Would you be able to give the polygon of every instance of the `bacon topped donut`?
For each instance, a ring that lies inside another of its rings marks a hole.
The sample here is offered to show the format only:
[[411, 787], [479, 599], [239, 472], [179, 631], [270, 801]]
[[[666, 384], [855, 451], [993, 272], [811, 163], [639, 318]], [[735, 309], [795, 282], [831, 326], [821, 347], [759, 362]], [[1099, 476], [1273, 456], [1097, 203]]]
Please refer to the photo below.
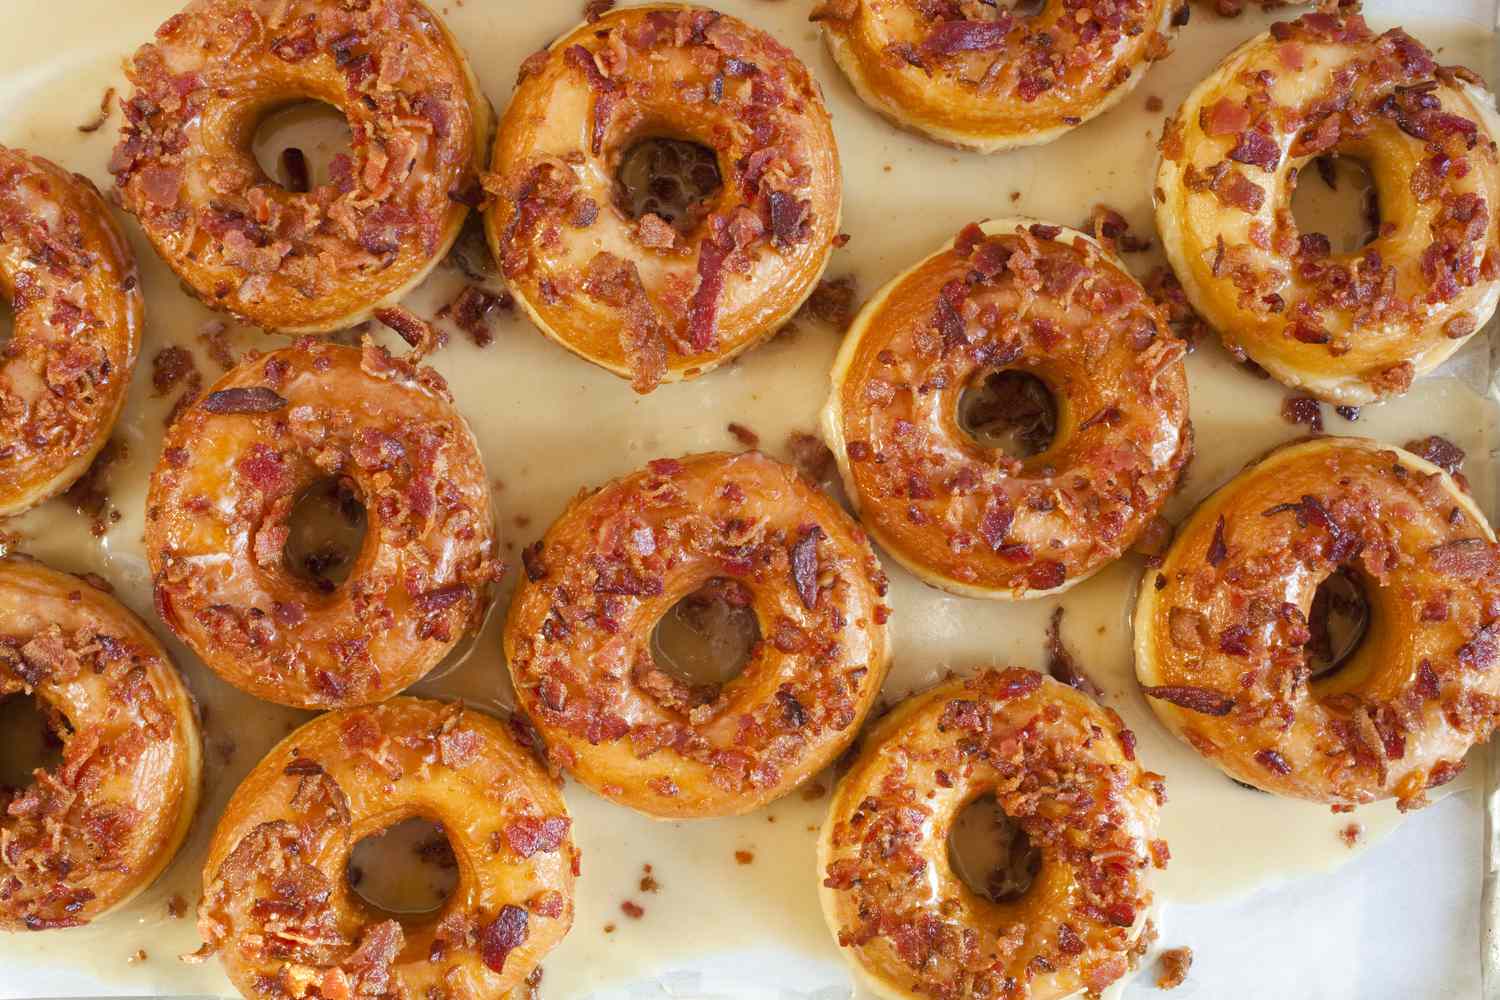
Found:
[[[1492, 100], [1469, 70], [1438, 66], [1429, 51], [1399, 28], [1375, 36], [1359, 16], [1318, 12], [1281, 24], [1237, 49], [1189, 96], [1163, 133], [1155, 193], [1156, 216], [1165, 251], [1193, 307], [1218, 331], [1229, 349], [1247, 355], [1277, 379], [1330, 401], [1354, 405], [1406, 391], [1414, 377], [1440, 364], [1491, 317], [1500, 298], [1496, 197], [1500, 194], [1500, 166], [1490, 126]], [[1374, 241], [1351, 253], [1334, 253], [1326, 234], [1300, 231], [1290, 205], [1298, 174], [1315, 156], [1352, 156], [1370, 167], [1381, 221]]]
[[[1402, 450], [1357, 438], [1322, 438], [1282, 447], [1250, 467], [1206, 500], [1179, 530], [1160, 570], [1146, 575], [1135, 616], [1136, 669], [1152, 707], [1167, 726], [1232, 778], [1280, 795], [1350, 805], [1394, 796], [1402, 810], [1425, 803], [1424, 791], [1456, 776], [1470, 747], [1488, 737], [1500, 718], [1500, 554], [1493, 533], [1471, 498], [1439, 467]], [[1369, 605], [1369, 628], [1349, 657], [1330, 674], [1312, 677], [1308, 656], [1313, 598], [1320, 583], [1339, 570], [1357, 579]]]
[[[755, 452], [734, 455], [714, 453], [662, 460], [576, 499], [524, 558], [526, 572], [511, 605], [503, 637], [518, 701], [547, 742], [552, 760], [608, 799], [660, 817], [740, 815], [784, 794], [835, 758], [849, 744], [880, 691], [889, 658], [885, 577], [861, 530], [834, 502], [789, 467]], [[755, 645], [740, 675], [723, 685], [693, 687], [657, 666], [651, 650], [652, 627], [676, 603], [716, 579], [743, 587], [764, 639]]]
[[1048, 142], [1115, 105], [1140, 81], [1148, 64], [1168, 54], [1168, 42], [1188, 13], [1183, 0], [1045, 0], [1031, 17], [987, 0], [824, 0], [811, 17], [821, 23], [827, 47], [861, 99], [888, 119], [946, 144], [987, 152]]
[[[1008, 1000], [1054, 1000], [1099, 992], [1128, 973], [1132, 948], [1152, 903], [1149, 875], [1168, 860], [1167, 844], [1156, 838], [1159, 807], [1165, 799], [1162, 777], [1142, 770], [1134, 755], [1135, 739], [1117, 715], [1074, 689], [1031, 671], [1010, 668], [950, 682], [904, 701], [871, 730], [855, 763], [837, 787], [820, 838], [818, 864], [824, 917], [847, 957], [874, 993], [895, 1000], [992, 998]], [[987, 794], [1020, 829], [1042, 861], [1033, 881], [1018, 898], [999, 900], [976, 893], [955, 874], [948, 855], [948, 833], [965, 806]]]
[[[488, 239], [510, 287], [542, 332], [578, 355], [630, 380], [637, 392], [702, 373], [773, 334], [812, 291], [828, 259], [840, 223], [841, 177], [833, 132], [818, 86], [794, 54], [758, 29], [712, 10], [671, 4], [617, 10], [578, 28], [524, 62], [514, 96], [499, 128], [486, 189], [495, 197], [485, 216]], [[618, 181], [622, 161], [640, 142], [659, 139], [687, 140], [713, 150], [721, 187], [676, 227], [652, 211], [633, 219]]]
[[[325, 713], [289, 735], [250, 772], [228, 803], [208, 849], [198, 921], [206, 955], [217, 952], [232, 983], [250, 1000], [424, 997], [500, 998], [520, 984], [570, 929], [579, 855], [571, 840], [568, 810], [552, 780], [501, 722], [461, 706], [403, 697], [373, 707]], [[457, 883], [446, 902], [433, 914], [397, 920], [372, 908], [354, 893], [346, 876], [351, 850], [359, 841], [415, 816], [440, 825], [456, 860]]]
[[86, 470], [107, 439], [123, 404], [138, 353], [143, 310], [134, 257], [92, 183], [38, 156], [0, 146], [0, 296], [9, 302], [14, 318], [14, 334], [0, 351], [0, 517], [16, 514], [64, 490]]
[[[157, 251], [197, 298], [264, 328], [286, 332], [323, 332], [356, 324], [418, 284], [452, 246], [471, 203], [476, 205], [491, 112], [458, 46], [440, 20], [418, 0], [196, 0], [165, 22], [126, 66], [135, 93], [121, 104], [126, 120], [110, 163], [125, 207], [137, 217]], [[333, 158], [330, 181], [307, 191], [287, 190], [265, 175], [250, 147], [258, 124], [279, 108], [305, 101], [321, 101], [343, 112], [350, 128], [350, 151]]]
[[[297, 707], [339, 707], [382, 700], [423, 676], [481, 620], [500, 569], [495, 553], [489, 486], [477, 444], [438, 374], [368, 345], [362, 350], [305, 339], [297, 345], [244, 361], [229, 372], [171, 426], [151, 481], [145, 539], [160, 617], [222, 678], [260, 698]], [[320, 587], [297, 573], [284, 553], [292, 510], [306, 491], [332, 478], [349, 490], [365, 507], [368, 528], [347, 580], [336, 588]]]
[[34, 696], [63, 745], [59, 765], [34, 771], [34, 782], [22, 789], [0, 788], [0, 931], [42, 930], [82, 925], [121, 905], [152, 883], [173, 858], [194, 817], [200, 789], [201, 743], [196, 707], [171, 662], [151, 632], [131, 613], [94, 584], [14, 555], [0, 560], [0, 700], [18, 694]]
[[[1118, 261], [1081, 232], [1011, 218], [965, 227], [954, 243], [920, 262], [878, 291], [854, 321], [834, 365], [832, 394], [823, 414], [824, 431], [865, 527], [887, 552], [927, 583], [961, 595], [1004, 599], [1033, 597], [1066, 589], [1115, 559], [1141, 535], [1175, 486], [1192, 452], [1183, 343], [1172, 336], [1158, 309]], [[965, 392], [999, 372], [1023, 372], [1041, 380], [1057, 401], [1056, 433], [1043, 450], [1022, 460], [982, 444], [959, 425], [960, 401]]]

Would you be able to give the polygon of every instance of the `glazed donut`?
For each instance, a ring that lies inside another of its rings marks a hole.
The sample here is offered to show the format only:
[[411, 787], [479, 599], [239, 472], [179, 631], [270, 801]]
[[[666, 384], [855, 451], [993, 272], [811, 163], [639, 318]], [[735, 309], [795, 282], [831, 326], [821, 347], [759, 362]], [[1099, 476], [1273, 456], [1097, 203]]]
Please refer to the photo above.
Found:
[[14, 319], [13, 335], [0, 354], [0, 518], [17, 514], [64, 490], [83, 474], [106, 441], [123, 404], [138, 354], [143, 310], [134, 257], [93, 184], [38, 156], [0, 146], [0, 295], [10, 304]]
[[[382, 700], [424, 676], [482, 618], [499, 575], [489, 485], [476, 441], [437, 374], [367, 344], [363, 350], [308, 340], [244, 362], [226, 374], [169, 428], [147, 499], [145, 540], [160, 618], [212, 669], [234, 686], [269, 701], [304, 708], [345, 707]], [[321, 589], [295, 573], [284, 555], [292, 509], [307, 488], [332, 478], [351, 489], [365, 505], [368, 528], [347, 580], [333, 590]]]
[[[323, 714], [287, 736], [253, 769], [234, 793], [214, 833], [205, 863], [197, 926], [206, 944], [199, 957], [216, 952], [233, 985], [250, 1000], [314, 997], [499, 997], [521, 982], [570, 929], [579, 854], [572, 841], [567, 806], [549, 776], [500, 722], [459, 705], [402, 697], [378, 705]], [[394, 919], [366, 904], [350, 887], [345, 874], [352, 848], [361, 840], [415, 816], [441, 825], [457, 863], [457, 884], [441, 909], [417, 919]]]
[[[818, 861], [824, 917], [843, 951], [870, 990], [892, 1000], [983, 997], [1051, 1000], [1099, 992], [1130, 970], [1130, 953], [1151, 905], [1150, 869], [1166, 865], [1167, 845], [1156, 837], [1164, 781], [1135, 762], [1134, 737], [1116, 714], [1069, 687], [1031, 671], [1010, 668], [948, 682], [903, 702], [869, 732], [857, 760], [836, 788], [819, 840]], [[990, 794], [1042, 857], [1035, 879], [1021, 897], [998, 902], [973, 891], [953, 872], [947, 851], [948, 832], [966, 804]]]
[[161, 645], [139, 619], [95, 585], [21, 556], [0, 558], [0, 699], [15, 695], [34, 696], [64, 744], [59, 765], [34, 771], [34, 782], [24, 789], [0, 788], [0, 931], [44, 930], [84, 925], [134, 898], [168, 866], [185, 837], [198, 805], [201, 773], [201, 739], [195, 703]]
[[[817, 284], [838, 233], [842, 185], [834, 134], [818, 85], [794, 54], [766, 34], [734, 18], [698, 7], [656, 5], [614, 11], [576, 29], [524, 62], [517, 88], [499, 127], [486, 189], [495, 197], [484, 214], [488, 240], [513, 293], [543, 333], [576, 354], [630, 380], [637, 392], [698, 375], [770, 336], [792, 315]], [[632, 219], [617, 179], [622, 162], [637, 142], [662, 138], [698, 142], [714, 151], [721, 186], [681, 231], [653, 212]]]
[[811, 17], [820, 22], [827, 47], [860, 98], [887, 119], [945, 144], [987, 153], [1049, 142], [1115, 105], [1138, 83], [1150, 63], [1165, 56], [1178, 24], [1186, 21], [1186, 4], [1173, 0], [1046, 0], [1034, 16], [1018, 16], [1004, 5], [923, 0], [824, 0]]
[[[477, 183], [493, 115], [459, 47], [439, 18], [418, 0], [377, 0], [356, 4], [301, 0], [270, 4], [255, 0], [195, 0], [164, 23], [126, 66], [135, 93], [122, 104], [125, 124], [109, 165], [125, 207], [136, 216], [154, 247], [191, 293], [206, 304], [272, 331], [318, 333], [354, 325], [415, 287], [447, 253], [480, 189]], [[287, 190], [266, 175], [250, 148], [258, 124], [279, 108], [305, 101], [322, 101], [345, 114], [351, 134], [349, 153], [334, 157], [329, 182], [304, 193]]]
[[[1183, 343], [1172, 336], [1159, 310], [1118, 261], [1081, 232], [1011, 218], [965, 227], [951, 243], [882, 287], [857, 316], [834, 363], [831, 396], [823, 414], [824, 433], [865, 528], [890, 555], [928, 584], [964, 596], [1001, 599], [1029, 598], [1064, 591], [1119, 556], [1144, 531], [1175, 486], [1192, 453]], [[965, 391], [999, 371], [1020, 371], [1039, 378], [1057, 399], [1057, 429], [1050, 446], [1023, 461], [977, 442], [959, 424], [959, 403]]]
[[[1486, 738], [1500, 719], [1500, 678], [1492, 669], [1500, 649], [1500, 555], [1493, 533], [1471, 498], [1443, 470], [1408, 452], [1359, 438], [1321, 438], [1278, 448], [1219, 489], [1182, 525], [1159, 571], [1148, 573], [1135, 614], [1136, 671], [1153, 708], [1165, 725], [1229, 776], [1269, 792], [1335, 804], [1361, 803], [1394, 796], [1402, 810], [1424, 803], [1423, 792], [1456, 776], [1470, 747]], [[1339, 569], [1354, 575], [1368, 598], [1370, 624], [1364, 638], [1336, 672], [1312, 679], [1307, 654], [1310, 609], [1317, 586]]]
[[[1278, 380], [1332, 402], [1356, 405], [1406, 391], [1413, 378], [1439, 365], [1488, 320], [1500, 299], [1499, 227], [1493, 207], [1500, 194], [1500, 168], [1491, 129], [1492, 100], [1469, 70], [1438, 66], [1428, 51], [1398, 27], [1376, 37], [1358, 16], [1318, 12], [1278, 25], [1236, 49], [1195, 89], [1164, 129], [1153, 203], [1164, 250], [1191, 303], [1233, 351], [1256, 362]], [[1349, 155], [1369, 165], [1382, 221], [1375, 241], [1352, 253], [1333, 253], [1327, 235], [1300, 231], [1290, 205], [1298, 173], [1314, 156]]]
[[[575, 499], [537, 544], [525, 551], [525, 571], [505, 621], [504, 646], [519, 703], [547, 743], [552, 760], [604, 797], [645, 813], [674, 818], [740, 815], [784, 794], [833, 760], [850, 743], [878, 694], [890, 657], [884, 575], [860, 528], [831, 500], [789, 467], [755, 452], [703, 454], [661, 461]], [[762, 634], [741, 674], [720, 688], [694, 688], [655, 666], [650, 644], [653, 626], [676, 602], [717, 578], [743, 585]]]

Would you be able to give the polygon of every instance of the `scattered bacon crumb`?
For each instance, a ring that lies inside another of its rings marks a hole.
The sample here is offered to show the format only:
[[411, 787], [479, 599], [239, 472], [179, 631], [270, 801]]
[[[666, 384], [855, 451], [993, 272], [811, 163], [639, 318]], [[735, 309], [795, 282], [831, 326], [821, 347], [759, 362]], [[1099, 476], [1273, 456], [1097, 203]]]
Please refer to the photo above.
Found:
[[129, 964], [138, 964], [144, 962], [148, 959], [148, 953], [143, 949], [137, 949], [128, 959]]
[[655, 893], [659, 891], [660, 887], [659, 881], [655, 878], [652, 865], [648, 863], [643, 865], [643, 871], [639, 883], [639, 891], [643, 893]]
[[1150, 95], [1146, 98], [1145, 107], [1148, 112], [1156, 113], [1162, 111], [1164, 107], [1164, 101], [1158, 96], [1154, 95]]
[[115, 87], [108, 87], [102, 97], [95, 117], [89, 121], [76, 127], [80, 133], [91, 133], [100, 129], [106, 122], [111, 115], [113, 102], [116, 92]]
[[1431, 435], [1424, 438], [1406, 442], [1403, 448], [1442, 468], [1451, 475], [1459, 472], [1466, 457], [1464, 450], [1441, 436]]
[[212, 319], [207, 321], [198, 329], [197, 338], [202, 341], [210, 358], [224, 370], [228, 370], [234, 367], [238, 360], [230, 345], [226, 325], [222, 320]]
[[1281, 410], [1282, 418], [1290, 423], [1306, 425], [1311, 433], [1321, 433], [1324, 427], [1321, 408], [1317, 399], [1305, 396], [1293, 396], [1285, 398]]
[[1339, 839], [1343, 842], [1345, 846], [1351, 849], [1356, 846], [1363, 833], [1362, 824], [1351, 822], [1342, 828], [1338, 833]]
[[801, 794], [804, 801], [815, 801], [825, 796], [828, 790], [826, 786], [817, 781], [812, 781], [803, 787]]
[[111, 503], [107, 485], [111, 467], [128, 456], [128, 447], [122, 442], [113, 438], [106, 442], [83, 475], [63, 495], [78, 513], [91, 519], [90, 530], [95, 537], [101, 537], [107, 533], [109, 526], [121, 519], [121, 514]]
[[810, 480], [821, 485], [827, 482], [835, 469], [836, 463], [833, 454], [817, 436], [806, 432], [794, 431], [787, 437], [786, 448], [790, 455], [791, 464]]
[[754, 856], [753, 852], [745, 850], [735, 850], [734, 857], [738, 865], [744, 866], [752, 864], [754, 860]]
[[1185, 981], [1193, 961], [1193, 954], [1191, 948], [1181, 947], [1163, 951], [1159, 957], [1160, 970], [1156, 983], [1158, 989], [1167, 990], [1175, 989]]
[[167, 909], [169, 916], [175, 919], [181, 919], [187, 911], [187, 903], [183, 896], [179, 893], [175, 893], [167, 900]]
[[615, 0], [587, 0], [583, 8], [584, 19], [589, 23], [596, 21], [615, 6]]
[[1096, 204], [1089, 219], [1082, 228], [1106, 247], [1117, 253], [1134, 253], [1143, 252], [1150, 249], [1151, 241], [1138, 238], [1131, 233], [1129, 223], [1121, 213], [1103, 204]]
[[740, 443], [748, 448], [757, 448], [760, 442], [759, 435], [745, 425], [735, 422], [731, 422], [726, 426], [729, 433]]
[[624, 914], [632, 919], [640, 919], [644, 914], [644, 908], [632, 900], [625, 900], [620, 905], [620, 909]]
[[857, 291], [854, 276], [847, 275], [821, 281], [799, 311], [797, 318], [809, 318], [824, 323], [841, 333], [847, 330], [853, 318]]
[[185, 378], [196, 372], [196, 365], [191, 352], [180, 346], [173, 345], [162, 348], [152, 359], [152, 383], [155, 396], [164, 396]]

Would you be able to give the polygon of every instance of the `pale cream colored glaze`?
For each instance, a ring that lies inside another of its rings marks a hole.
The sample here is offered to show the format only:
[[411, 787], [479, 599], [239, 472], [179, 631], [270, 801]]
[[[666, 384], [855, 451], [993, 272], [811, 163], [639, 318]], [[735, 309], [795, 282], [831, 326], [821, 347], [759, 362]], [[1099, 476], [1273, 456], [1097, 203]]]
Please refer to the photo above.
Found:
[[[746, 817], [688, 823], [650, 821], [570, 785], [565, 791], [584, 863], [573, 930], [544, 963], [546, 1000], [565, 1000], [755, 944], [757, 973], [787, 987], [849, 981], [821, 918], [815, 874], [816, 833], [829, 801], [793, 795]], [[496, 343], [479, 351], [459, 332], [435, 357], [486, 456], [510, 561], [560, 513], [581, 485], [628, 473], [653, 457], [736, 447], [724, 424], [734, 419], [756, 430], [766, 451], [784, 458], [788, 431], [815, 431], [839, 338], [811, 322], [695, 383], [664, 386], [643, 400], [613, 375], [578, 361], [515, 316], [496, 323]], [[1077, 225], [1095, 200], [1111, 204], [1150, 236], [1149, 180], [1162, 113], [1142, 106], [1154, 94], [1170, 109], [1239, 41], [1263, 29], [1267, 19], [1252, 11], [1235, 21], [1217, 22], [1198, 8], [1177, 49], [1122, 106], [1047, 146], [990, 158], [960, 154], [896, 130], [858, 101], [826, 54], [802, 3], [726, 0], [717, 6], [771, 32], [805, 59], [828, 95], [845, 169], [847, 248], [833, 254], [830, 275], [854, 274], [865, 296], [978, 217], [1024, 214]], [[1162, 830], [1174, 856], [1155, 888], [1166, 901], [1207, 900], [1341, 864], [1378, 842], [1395, 823], [1394, 808], [1362, 808], [1352, 816], [1366, 828], [1359, 848], [1351, 852], [1336, 837], [1351, 817], [1237, 788], [1156, 724], [1133, 679], [1128, 618], [1142, 563], [1130, 556], [1065, 594], [1064, 639], [1140, 738], [1140, 759], [1169, 780]], [[174, 921], [165, 906], [175, 892], [195, 904], [208, 835], [230, 792], [272, 745], [308, 715], [254, 700], [219, 681], [176, 641], [167, 644], [207, 712], [203, 817], [164, 879], [124, 910], [88, 928], [0, 940], [1, 994], [74, 995], [91, 991], [231, 994], [216, 962], [186, 967], [175, 958], [200, 944], [190, 916]], [[113, 137], [105, 130], [83, 137], [75, 126], [92, 118], [104, 87], [120, 85], [119, 58], [177, 7], [176, 0], [75, 0], [64, 20], [47, 0], [11, 0], [17, 30], [0, 35], [0, 92], [7, 104], [0, 142], [30, 147], [103, 183]], [[1000, 605], [953, 597], [924, 586], [889, 560], [894, 648], [887, 700], [934, 683], [951, 667], [1043, 662], [1043, 629], [1056, 600]], [[137, 614], [152, 615], [142, 535], [145, 491], [171, 400], [151, 398], [149, 365], [141, 364], [117, 435], [130, 449], [111, 479], [111, 495], [123, 516], [101, 540], [88, 538], [86, 521], [58, 500], [4, 526], [25, 535], [21, 547], [64, 569], [105, 573]], [[1247, 375], [1214, 343], [1205, 341], [1187, 361], [1199, 451], [1167, 518], [1177, 521], [1252, 458], [1303, 432], [1279, 420], [1282, 387]], [[1349, 425], [1325, 410], [1330, 430], [1394, 442], [1441, 431], [1469, 451], [1467, 471], [1490, 511], [1496, 408], [1457, 380], [1432, 377]], [[503, 106], [520, 60], [577, 22], [577, 7], [469, 2], [436, 7], [469, 53], [491, 100]], [[192, 347], [209, 382], [220, 373], [193, 336], [213, 314], [184, 295], [130, 224], [150, 312], [143, 357], [172, 342]], [[497, 710], [511, 702], [499, 646], [504, 597], [466, 658], [440, 665], [415, 693], [463, 697], [476, 706]], [[1408, 23], [1429, 44], [1456, 43], [1439, 57], [1482, 67], [1487, 35], [1471, 28]], [[427, 316], [457, 291], [457, 274], [442, 268], [409, 304]], [[287, 343], [234, 327], [236, 350]], [[643, 863], [653, 864], [660, 892], [638, 891]], [[1154, 254], [1126, 258], [1138, 274], [1159, 260]], [[625, 898], [646, 908], [640, 921], [620, 913]], [[737, 864], [735, 850], [753, 852], [752, 864]], [[144, 963], [126, 961], [140, 947], [149, 953]]]

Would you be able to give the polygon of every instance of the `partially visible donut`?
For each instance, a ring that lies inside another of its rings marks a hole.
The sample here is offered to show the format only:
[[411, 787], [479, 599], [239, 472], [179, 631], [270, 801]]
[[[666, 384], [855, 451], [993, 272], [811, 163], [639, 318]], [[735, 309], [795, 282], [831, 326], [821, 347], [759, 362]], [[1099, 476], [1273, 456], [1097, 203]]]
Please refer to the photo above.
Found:
[[0, 146], [0, 294], [10, 305], [14, 320], [13, 335], [0, 351], [0, 517], [15, 515], [62, 491], [83, 474], [106, 441], [125, 400], [139, 348], [143, 310], [134, 257], [92, 183], [32, 154]]
[[[849, 744], [880, 691], [889, 658], [885, 577], [862, 531], [834, 502], [789, 467], [753, 451], [736, 455], [716, 453], [653, 461], [648, 468], [579, 496], [523, 558], [526, 572], [511, 603], [504, 634], [505, 651], [519, 702], [547, 743], [553, 760], [607, 799], [664, 818], [742, 814], [786, 793], [830, 762]], [[652, 626], [678, 601], [717, 578], [743, 585], [763, 636], [739, 676], [708, 691], [695, 688], [656, 666], [651, 647]]]
[[[1156, 837], [1164, 781], [1135, 761], [1134, 737], [1115, 714], [1074, 689], [1030, 671], [1009, 667], [946, 683], [901, 703], [868, 733], [856, 762], [836, 787], [819, 843], [818, 868], [824, 917], [845, 954], [872, 992], [893, 1000], [982, 997], [1049, 1000], [1099, 993], [1130, 970], [1132, 949], [1152, 904], [1150, 870], [1167, 862], [1167, 844]], [[1030, 887], [1017, 899], [996, 901], [972, 891], [953, 871], [948, 856], [948, 832], [966, 804], [990, 794], [1040, 854], [1041, 865]]]
[[[1055, 593], [1083, 580], [1120, 555], [1141, 535], [1175, 487], [1192, 452], [1183, 343], [1172, 336], [1159, 310], [1118, 260], [1076, 230], [1007, 218], [966, 227], [953, 242], [892, 280], [867, 303], [848, 332], [834, 366], [822, 427], [862, 521], [881, 547], [926, 583], [965, 596], [1015, 600]], [[1045, 450], [1022, 460], [981, 444], [959, 425], [960, 398], [992, 374], [1015, 371], [1035, 376], [1051, 391], [1058, 410], [1056, 432]]]
[[[487, 237], [512, 291], [542, 332], [576, 354], [630, 380], [637, 391], [701, 374], [773, 334], [815, 288], [838, 233], [842, 183], [834, 135], [818, 85], [792, 52], [749, 24], [704, 8], [661, 4], [614, 11], [575, 29], [524, 62], [518, 84], [498, 131], [487, 189], [495, 196], [485, 215]], [[693, 141], [714, 151], [721, 186], [686, 224], [675, 227], [653, 212], [632, 219], [617, 179], [622, 162], [637, 142], [659, 138]]]
[[[1165, 725], [1213, 764], [1238, 781], [1278, 794], [1344, 805], [1394, 797], [1402, 810], [1425, 803], [1424, 791], [1454, 778], [1471, 746], [1487, 738], [1500, 719], [1500, 549], [1474, 501], [1443, 470], [1408, 452], [1359, 438], [1321, 438], [1277, 448], [1215, 492], [1182, 525], [1161, 567], [1145, 576], [1135, 616], [1136, 670], [1152, 708]], [[1329, 676], [1309, 677], [1310, 611], [1317, 586], [1339, 569], [1356, 576], [1369, 604], [1369, 629], [1351, 655]]]
[[[126, 208], [136, 216], [157, 251], [193, 294], [207, 304], [272, 331], [317, 333], [357, 324], [419, 283], [445, 255], [480, 192], [478, 180], [493, 115], [462, 52], [439, 18], [419, 0], [374, 0], [358, 4], [303, 0], [269, 4], [248, 0], [195, 0], [164, 23], [126, 66], [135, 92], [121, 104], [126, 120], [109, 166]], [[250, 149], [257, 126], [275, 110], [304, 101], [321, 101], [342, 111], [350, 125], [350, 150], [332, 161], [330, 181], [305, 192], [289, 191], [267, 176]]]
[[[148, 493], [145, 542], [153, 576], [158, 614], [209, 667], [233, 685], [269, 701], [305, 708], [342, 707], [382, 700], [421, 678], [482, 618], [501, 567], [497, 558], [489, 484], [476, 441], [438, 374], [367, 344], [363, 350], [309, 340], [244, 362], [229, 372], [170, 427]], [[284, 553], [292, 510], [306, 489], [331, 478], [346, 486], [364, 505], [368, 522], [364, 542], [344, 583], [330, 591], [297, 574]]]
[[1178, 0], [1045, 0], [1034, 13], [1023, 13], [1003, 4], [921, 0], [825, 0], [813, 11], [832, 55], [863, 102], [893, 122], [947, 144], [987, 153], [1048, 142], [1111, 108], [1136, 86], [1150, 63], [1165, 56], [1178, 24], [1186, 22], [1187, 6]]
[[91, 582], [53, 570], [25, 557], [0, 558], [0, 699], [15, 695], [34, 696], [63, 745], [59, 765], [35, 771], [33, 783], [22, 789], [0, 788], [0, 931], [44, 930], [84, 925], [127, 902], [152, 883], [173, 859], [195, 815], [201, 783], [201, 740], [196, 705], [164, 650], [140, 620]]
[[[231, 982], [249, 1000], [372, 997], [500, 997], [522, 982], [571, 928], [579, 853], [571, 840], [568, 810], [554, 782], [500, 722], [465, 707], [398, 697], [374, 707], [325, 713], [286, 737], [244, 778], [217, 825], [205, 863], [198, 925], [206, 955], [217, 953]], [[399, 920], [373, 909], [352, 891], [345, 870], [357, 842], [414, 816], [440, 825], [457, 863], [457, 884], [442, 907], [430, 915]]]
[[[1376, 36], [1358, 15], [1319, 13], [1279, 24], [1236, 49], [1195, 89], [1164, 129], [1154, 199], [1163, 247], [1193, 307], [1217, 330], [1230, 350], [1246, 355], [1280, 381], [1336, 403], [1359, 404], [1407, 391], [1413, 378], [1438, 366], [1488, 321], [1500, 300], [1500, 164], [1492, 129], [1493, 99], [1469, 70], [1438, 66], [1430, 52], [1398, 27]], [[1372, 242], [1354, 252], [1334, 253], [1326, 234], [1301, 232], [1290, 206], [1298, 175], [1316, 156], [1352, 156], [1369, 166], [1379, 206], [1379, 228]]]

